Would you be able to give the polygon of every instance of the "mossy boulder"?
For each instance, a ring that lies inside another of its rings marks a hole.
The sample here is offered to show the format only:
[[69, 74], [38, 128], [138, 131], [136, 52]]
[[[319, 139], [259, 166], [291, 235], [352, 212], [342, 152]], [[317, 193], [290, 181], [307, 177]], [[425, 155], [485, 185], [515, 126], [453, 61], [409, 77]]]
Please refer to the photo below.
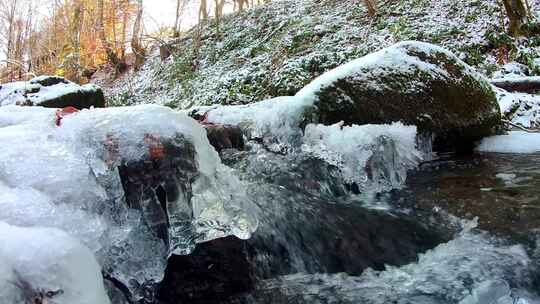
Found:
[[70, 106], [80, 109], [94, 107], [105, 107], [105, 98], [102, 90], [100, 87], [93, 85], [83, 85], [76, 89], [71, 91], [60, 94], [49, 99], [44, 100], [36, 104], [40, 106], [52, 108], [61, 108], [65, 107]]
[[79, 109], [94, 107], [105, 107], [105, 98], [101, 88], [93, 84], [79, 85], [69, 81], [62, 77], [56, 76], [40, 76], [25, 82], [16, 82], [4, 84], [0, 87], [0, 106], [12, 104], [30, 106], [40, 106], [52, 108], [61, 108], [70, 106]]
[[406, 124], [416, 125], [420, 132], [432, 132], [435, 136], [435, 150], [458, 150], [470, 148], [474, 142], [483, 137], [493, 134], [501, 123], [500, 111], [494, 91], [488, 81], [449, 51], [435, 45], [418, 42], [402, 42], [344, 65], [322, 75], [299, 92], [296, 96], [312, 100], [314, 107], [308, 111], [309, 121], [327, 124], [331, 124], [343, 121], [347, 124], [377, 124], [401, 121]]

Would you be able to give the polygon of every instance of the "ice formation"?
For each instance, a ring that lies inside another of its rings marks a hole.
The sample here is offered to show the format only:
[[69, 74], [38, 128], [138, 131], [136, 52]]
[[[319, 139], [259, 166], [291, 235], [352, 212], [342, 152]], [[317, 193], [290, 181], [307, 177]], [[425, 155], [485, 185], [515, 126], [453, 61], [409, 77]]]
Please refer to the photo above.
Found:
[[0, 281], [0, 303], [20, 304], [35, 303], [78, 304], [110, 304], [104, 288], [100, 267], [91, 251], [79, 241], [59, 229], [37, 227], [33, 228], [25, 228], [13, 226], [0, 222]]
[[536, 153], [540, 152], [540, 133], [530, 133], [523, 131], [511, 131], [504, 135], [499, 135], [486, 138], [482, 140], [477, 148], [478, 151], [483, 152], [515, 153]]
[[303, 139], [302, 151], [322, 159], [339, 168], [346, 182], [356, 184], [361, 192], [371, 191], [378, 192], [401, 187], [405, 182], [407, 170], [415, 168], [418, 163], [422, 158], [422, 153], [416, 149], [416, 126], [406, 126], [400, 123], [395, 123], [390, 125], [363, 125], [343, 126], [339, 124], [328, 126], [311, 124], [306, 127]]
[[[59, 228], [78, 239], [94, 252], [105, 273], [125, 284], [137, 299], [143, 297], [146, 289], [162, 279], [168, 256], [172, 254], [186, 254], [192, 251], [197, 243], [229, 235], [235, 235], [240, 238], [248, 238], [257, 226], [256, 216], [252, 214], [243, 184], [221, 163], [218, 155], [208, 142], [205, 132], [193, 119], [164, 107], [150, 106], [85, 110], [64, 117], [59, 128], [55, 124], [55, 109], [32, 107], [5, 106], [0, 108], [0, 140], [7, 149], [0, 150], [0, 220], [13, 225]], [[139, 196], [124, 192], [124, 187], [129, 183], [140, 188], [144, 195]], [[175, 172], [159, 180], [160, 176], [145, 176], [146, 172]], [[160, 186], [168, 190], [166, 201], [157, 199]], [[152, 162], [152, 158], [171, 151], [170, 158]], [[138, 178], [150, 184], [136, 184]], [[126, 177], [121, 179], [122, 170]]]
[[302, 135], [301, 131], [298, 127], [304, 113], [312, 105], [292, 96], [285, 96], [261, 101], [253, 104], [238, 106], [230, 106], [218, 107], [208, 110], [207, 115], [208, 122], [238, 125], [248, 132], [248, 138], [262, 140], [270, 150], [277, 152], [290, 150], [295, 143], [296, 145]]
[[[362, 125], [344, 126], [337, 124], [330, 126], [312, 123], [307, 123], [303, 131], [300, 125], [306, 123], [305, 114], [312, 105], [309, 99], [289, 96], [276, 98], [259, 102], [254, 104], [241, 106], [222, 106], [199, 109], [200, 113], [206, 113], [206, 118], [208, 122], [238, 125], [246, 132], [249, 138], [262, 142], [268, 150], [280, 153], [305, 153], [324, 160], [328, 163], [337, 167], [341, 170], [346, 183], [355, 183], [361, 191], [371, 190], [377, 192], [401, 187], [405, 182], [407, 170], [414, 168], [421, 160], [428, 156], [430, 151], [424, 151], [423, 147], [430, 147], [428, 138], [422, 139], [417, 137], [417, 131], [415, 126], [406, 126], [399, 122], [388, 125]], [[417, 150], [417, 145], [422, 145], [422, 151]]]

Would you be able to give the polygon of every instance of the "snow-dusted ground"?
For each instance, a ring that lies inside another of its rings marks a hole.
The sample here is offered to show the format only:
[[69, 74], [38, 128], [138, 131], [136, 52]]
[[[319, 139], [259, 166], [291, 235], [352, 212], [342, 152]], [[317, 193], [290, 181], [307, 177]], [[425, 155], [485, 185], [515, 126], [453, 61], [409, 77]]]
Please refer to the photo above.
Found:
[[[507, 59], [529, 64], [524, 73], [532, 74], [540, 55], [540, 46], [535, 39], [515, 39], [508, 37], [500, 26], [502, 11], [496, 0], [480, 1], [476, 0], [404, 1], [390, 0], [379, 2], [380, 17], [375, 19], [369, 18], [361, 1], [351, 0], [335, 1], [289, 0], [285, 1], [274, 1], [269, 5], [224, 18], [221, 28], [222, 36], [218, 40], [212, 23], [204, 27], [202, 46], [196, 61], [191, 61], [191, 39], [185, 39], [177, 45], [178, 55], [161, 63], [156, 52], [147, 62], [140, 73], [129, 75], [105, 91], [115, 104], [159, 103], [183, 109], [195, 106], [217, 104], [243, 104], [279, 96], [292, 95], [321, 74], [333, 68], [400, 41], [409, 40], [418, 40], [442, 45], [489, 77], [501, 75], [505, 73], [491, 74], [501, 68], [497, 63], [498, 47], [505, 43], [512, 43], [516, 49]], [[534, 9], [540, 7], [540, 0], [530, 1]]]

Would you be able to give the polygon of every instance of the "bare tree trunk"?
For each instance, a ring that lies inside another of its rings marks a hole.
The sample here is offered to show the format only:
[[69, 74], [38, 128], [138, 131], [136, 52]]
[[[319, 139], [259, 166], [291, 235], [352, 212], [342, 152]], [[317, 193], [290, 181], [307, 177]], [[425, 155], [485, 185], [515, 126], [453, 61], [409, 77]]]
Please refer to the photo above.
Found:
[[247, 4], [247, 0], [238, 0], [238, 7], [239, 11], [243, 11], [244, 9], [244, 5]]
[[13, 59], [19, 63], [21, 64], [17, 66], [16, 73], [16, 78], [20, 81], [23, 77], [23, 54], [24, 40], [23, 42], [24, 34], [24, 28], [22, 20], [17, 20], [15, 24], [15, 38], [14, 42], [15, 42], [14, 46]]
[[125, 0], [123, 1], [122, 12], [122, 24], [121, 39], [120, 44], [121, 42], [120, 51], [120, 56], [122, 61], [125, 61], [125, 52], [126, 40], [126, 36], [128, 21], [128, 12], [129, 0]]
[[540, 92], [540, 76], [531, 76], [527, 77], [507, 78], [495, 79], [491, 80], [491, 84], [498, 87], [511, 92], [524, 92], [534, 94], [532, 93]]
[[523, 26], [528, 20], [529, 16], [526, 5], [523, 0], [503, 0], [503, 2], [507, 15], [509, 19], [509, 26], [508, 30], [511, 35], [515, 37], [521, 36], [524, 34], [523, 30]]
[[375, 0], [363, 0], [366, 7], [368, 11], [368, 15], [372, 17], [375, 16], [376, 12], [377, 12]]
[[111, 20], [112, 28], [112, 32], [113, 38], [112, 36], [113, 46], [115, 52], [118, 52], [118, 42], [116, 30], [117, 11], [116, 2], [115, 0], [111, 0], [111, 4], [110, 2], [111, 8], [111, 14], [112, 16]]
[[74, 6], [73, 11], [73, 17], [71, 21], [70, 36], [73, 49], [73, 61], [71, 67], [73, 73], [72, 77], [74, 78], [73, 80], [78, 82], [81, 74], [80, 71], [81, 64], [80, 59], [80, 33], [82, 25], [83, 4], [82, 0], [74, 0], [73, 3]]
[[26, 71], [27, 73], [31, 73], [32, 69], [33, 47], [32, 43], [33, 27], [34, 26], [33, 22], [34, 10], [32, 1], [30, 1], [28, 7], [28, 9], [25, 32], [25, 48], [27, 51], [27, 57], [26, 55], [27, 63], [27, 67]]
[[176, 12], [173, 36], [176, 37], [180, 36], [179, 35], [179, 33], [181, 10], [181, 6], [183, 2], [182, 0], [177, 0], [176, 3]]
[[143, 13], [143, 0], [137, 0], [137, 13], [133, 28], [132, 38], [131, 43], [131, 48], [135, 54], [135, 58], [134, 69], [138, 71], [144, 62], [145, 58], [145, 50], [142, 45], [141, 42], [142, 17]]
[[98, 10], [97, 15], [97, 28], [100, 39], [103, 47], [107, 55], [108, 60], [115, 68], [117, 74], [125, 68], [125, 64], [124, 64], [113, 50], [106, 36], [103, 22], [104, 16], [104, 0], [97, 0], [97, 6]]
[[215, 8], [215, 15], [216, 29], [217, 37], [219, 38], [221, 35], [220, 30], [220, 26], [221, 18], [223, 14], [223, 10], [225, 2], [225, 0], [214, 0]]
[[[13, 46], [14, 40], [13, 42], [14, 36], [13, 38], [15, 27], [15, 14], [18, 2], [17, 0], [12, 0], [11, 5], [8, 10], [7, 22], [9, 23], [7, 38], [6, 59], [7, 59], [6, 64], [7, 70], [10, 71], [10, 61], [13, 57]], [[12, 81], [13, 77], [12, 73], [9, 73], [9, 80]]]
[[208, 0], [200, 0], [199, 13], [199, 22], [204, 21], [206, 21], [208, 18], [207, 1]]

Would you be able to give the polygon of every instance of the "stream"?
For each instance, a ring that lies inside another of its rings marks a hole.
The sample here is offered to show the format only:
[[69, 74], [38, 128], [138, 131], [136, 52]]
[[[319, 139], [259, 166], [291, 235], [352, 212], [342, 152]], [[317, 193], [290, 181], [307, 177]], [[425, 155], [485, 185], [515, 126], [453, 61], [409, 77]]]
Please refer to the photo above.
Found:
[[250, 143], [246, 151], [226, 150], [221, 155], [224, 163], [232, 167], [239, 177], [250, 184], [249, 194], [258, 209], [259, 227], [251, 239], [244, 241], [231, 237], [200, 244], [192, 255], [172, 257], [158, 296], [161, 303], [444, 303], [539, 303], [540, 275], [538, 268], [540, 257], [540, 198], [540, 154], [505, 154], [441, 155], [438, 159], [422, 163], [417, 170], [409, 171], [405, 188], [368, 196], [354, 194], [354, 188], [343, 183], [336, 168], [315, 158], [297, 155], [281, 155], [269, 152], [258, 144]]

